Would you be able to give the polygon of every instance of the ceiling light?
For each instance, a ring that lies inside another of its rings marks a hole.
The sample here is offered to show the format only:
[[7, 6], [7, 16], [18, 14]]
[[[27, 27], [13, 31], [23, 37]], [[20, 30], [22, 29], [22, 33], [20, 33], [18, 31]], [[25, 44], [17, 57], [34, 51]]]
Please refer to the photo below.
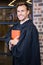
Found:
[[15, 6], [11, 4], [13, 3], [17, 0], [14, 0], [7, 5], [9, 6]]
[[25, 1], [30, 4], [31, 4], [33, 3], [29, 1], [32, 1], [30, 0]]
[[[7, 5], [9, 6], [14, 6], [13, 3], [17, 0], [14, 0]], [[29, 1], [32, 1], [30, 0], [25, 1], [30, 4], [31, 4], [33, 3]]]

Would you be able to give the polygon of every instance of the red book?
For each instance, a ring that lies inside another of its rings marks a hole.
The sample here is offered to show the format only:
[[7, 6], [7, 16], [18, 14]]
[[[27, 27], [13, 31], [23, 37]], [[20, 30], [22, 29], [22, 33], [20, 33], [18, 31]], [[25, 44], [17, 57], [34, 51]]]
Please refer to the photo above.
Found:
[[17, 37], [18, 35], [20, 38], [20, 30], [11, 30], [11, 38], [13, 39]]

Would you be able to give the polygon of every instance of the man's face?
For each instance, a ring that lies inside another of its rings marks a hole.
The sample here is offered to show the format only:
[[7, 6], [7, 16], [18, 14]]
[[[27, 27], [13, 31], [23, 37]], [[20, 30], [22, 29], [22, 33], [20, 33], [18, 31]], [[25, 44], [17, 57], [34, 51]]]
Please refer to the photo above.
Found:
[[27, 17], [28, 18], [29, 11], [27, 9], [25, 5], [20, 5], [22, 6], [18, 6], [17, 9], [17, 16], [20, 21], [24, 21]]

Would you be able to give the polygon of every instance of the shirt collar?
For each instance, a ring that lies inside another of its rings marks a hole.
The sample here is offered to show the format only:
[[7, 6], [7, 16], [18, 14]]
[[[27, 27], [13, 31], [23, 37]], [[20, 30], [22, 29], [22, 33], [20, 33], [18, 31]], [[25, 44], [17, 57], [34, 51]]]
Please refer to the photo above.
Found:
[[28, 18], [24, 19], [26, 20], [20, 22], [20, 24], [22, 24], [26, 22], [26, 21], [30, 19]]

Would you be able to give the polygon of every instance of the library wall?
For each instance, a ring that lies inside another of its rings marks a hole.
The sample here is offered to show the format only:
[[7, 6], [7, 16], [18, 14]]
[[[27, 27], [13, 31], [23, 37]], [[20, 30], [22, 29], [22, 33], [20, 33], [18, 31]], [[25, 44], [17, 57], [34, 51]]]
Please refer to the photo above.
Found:
[[43, 65], [43, 0], [33, 0], [33, 22], [36, 27], [37, 28], [39, 33], [39, 37], [40, 49], [40, 53], [41, 61], [41, 65]]

